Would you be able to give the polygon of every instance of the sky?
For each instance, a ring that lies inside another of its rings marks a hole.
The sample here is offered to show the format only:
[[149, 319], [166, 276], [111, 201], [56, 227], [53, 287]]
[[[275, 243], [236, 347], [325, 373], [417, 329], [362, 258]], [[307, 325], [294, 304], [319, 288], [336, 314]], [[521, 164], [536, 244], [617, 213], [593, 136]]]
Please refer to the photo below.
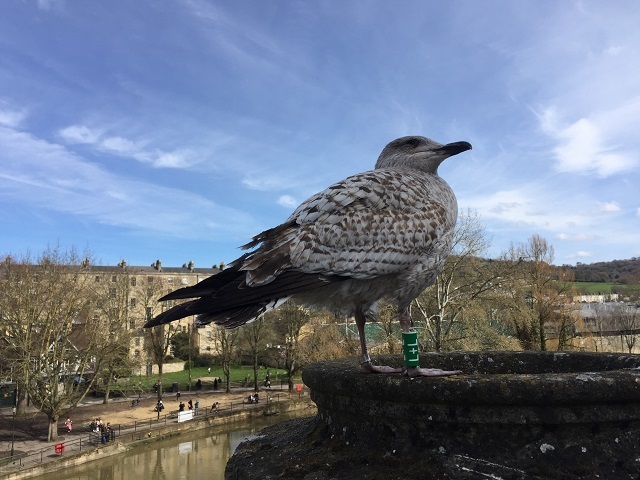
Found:
[[474, 149], [446, 160], [438, 171], [456, 193], [460, 209], [477, 213], [491, 246], [483, 256], [496, 258], [512, 244], [525, 244], [532, 235], [540, 235], [554, 247], [556, 265], [640, 258], [640, 28], [640, 3], [635, 0], [602, 1], [508, 0], [301, 1], [111, 0], [6, 0], [0, 20], [0, 254], [37, 254], [53, 245], [90, 253], [95, 264], [114, 265], [126, 258], [128, 265], [148, 265], [160, 258], [164, 266], [179, 266], [192, 260], [196, 267], [208, 267], [237, 258], [251, 237], [284, 221], [301, 201], [349, 175], [373, 169], [378, 154], [389, 141], [405, 135], [422, 135], [443, 143], [468, 140]]

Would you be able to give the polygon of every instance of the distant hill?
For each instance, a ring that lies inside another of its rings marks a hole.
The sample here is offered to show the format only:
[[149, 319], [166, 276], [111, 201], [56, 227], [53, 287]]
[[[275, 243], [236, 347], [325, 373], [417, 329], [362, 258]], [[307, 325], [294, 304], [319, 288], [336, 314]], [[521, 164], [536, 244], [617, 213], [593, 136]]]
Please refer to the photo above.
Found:
[[599, 262], [588, 264], [579, 263], [579, 261], [576, 266], [566, 265], [562, 267], [574, 271], [575, 281], [580, 282], [597, 282], [627, 284], [636, 284], [640, 283], [640, 258], [634, 258], [626, 260], [615, 260], [608, 262]]

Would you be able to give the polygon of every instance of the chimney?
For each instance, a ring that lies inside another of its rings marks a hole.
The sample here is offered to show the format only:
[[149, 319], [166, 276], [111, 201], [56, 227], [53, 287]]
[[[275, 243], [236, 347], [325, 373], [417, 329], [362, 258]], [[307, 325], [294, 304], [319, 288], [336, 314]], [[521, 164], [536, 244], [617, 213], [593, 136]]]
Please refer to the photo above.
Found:
[[194, 263], [191, 259], [191, 262], [190, 260], [188, 264], [188, 268], [192, 273], [194, 269]]
[[225, 262], [221, 262], [220, 265], [220, 267], [219, 267], [221, 271], [225, 269], [226, 267], [226, 266]]

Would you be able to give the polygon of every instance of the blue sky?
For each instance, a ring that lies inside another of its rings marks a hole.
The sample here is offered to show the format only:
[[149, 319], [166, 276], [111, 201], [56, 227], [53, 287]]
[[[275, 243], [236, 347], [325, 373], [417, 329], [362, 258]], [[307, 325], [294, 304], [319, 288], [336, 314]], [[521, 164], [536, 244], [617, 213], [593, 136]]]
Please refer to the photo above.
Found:
[[160, 258], [164, 265], [179, 266], [192, 259], [201, 268], [236, 258], [250, 237], [285, 220], [299, 202], [348, 175], [372, 169], [379, 152], [391, 139], [410, 134], [423, 135], [444, 143], [467, 140], [474, 149], [446, 161], [439, 170], [457, 194], [460, 208], [477, 210], [491, 241], [490, 257], [538, 233], [554, 246], [556, 265], [640, 257], [640, 2], [527, 0], [517, 1], [299, 1], [111, 0], [11, 0], [3, 3], [0, 24], [0, 253], [38, 253], [51, 244], [91, 251], [97, 264], [112, 265], [125, 258], [129, 264], [147, 265]]

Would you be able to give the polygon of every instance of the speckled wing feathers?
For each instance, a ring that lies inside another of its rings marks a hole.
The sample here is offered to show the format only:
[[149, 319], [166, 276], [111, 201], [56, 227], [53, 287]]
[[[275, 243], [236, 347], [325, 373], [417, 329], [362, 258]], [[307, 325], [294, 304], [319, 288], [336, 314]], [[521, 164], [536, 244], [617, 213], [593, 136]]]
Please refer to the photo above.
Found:
[[257, 236], [249, 246], [262, 245], [242, 262], [241, 270], [248, 271], [247, 284], [260, 285], [270, 282], [281, 272], [288, 269], [309, 273], [346, 276], [352, 278], [365, 279], [385, 275], [398, 274], [415, 264], [422, 256], [427, 255], [439, 238], [455, 224], [457, 211], [455, 197], [446, 183], [439, 177], [408, 170], [386, 170], [382, 169], [355, 175], [335, 184], [304, 202], [284, 224]]
[[[406, 311], [411, 301], [434, 280], [449, 253], [457, 214], [456, 198], [447, 183], [437, 175], [438, 164], [450, 156], [472, 148], [466, 141], [443, 145], [424, 137], [403, 137], [390, 142], [381, 152], [374, 170], [355, 175], [333, 185], [303, 202], [285, 222], [256, 236], [244, 247], [247, 253], [231, 263], [228, 269], [193, 286], [181, 289], [166, 296], [162, 300], [199, 298], [173, 307], [147, 322], [145, 328], [197, 314], [199, 324], [212, 322], [230, 328], [248, 323], [290, 298], [303, 304], [346, 315], [375, 310], [375, 304], [383, 298], [395, 303], [399, 310]], [[362, 337], [363, 354], [366, 358], [366, 347]]]

